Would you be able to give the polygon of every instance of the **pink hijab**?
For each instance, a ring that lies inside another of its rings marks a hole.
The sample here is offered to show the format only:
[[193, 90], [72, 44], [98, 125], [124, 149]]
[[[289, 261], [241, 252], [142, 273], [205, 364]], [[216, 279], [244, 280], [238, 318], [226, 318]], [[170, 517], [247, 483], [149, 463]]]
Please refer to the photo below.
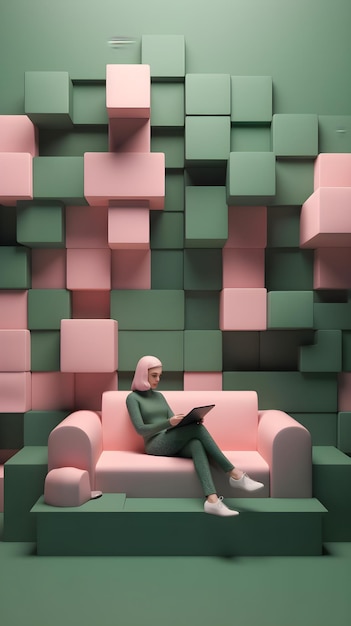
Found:
[[138, 362], [135, 371], [134, 376], [131, 387], [132, 391], [146, 391], [150, 389], [150, 385], [148, 381], [148, 369], [155, 367], [162, 367], [162, 363], [157, 357], [151, 356], [143, 356]]

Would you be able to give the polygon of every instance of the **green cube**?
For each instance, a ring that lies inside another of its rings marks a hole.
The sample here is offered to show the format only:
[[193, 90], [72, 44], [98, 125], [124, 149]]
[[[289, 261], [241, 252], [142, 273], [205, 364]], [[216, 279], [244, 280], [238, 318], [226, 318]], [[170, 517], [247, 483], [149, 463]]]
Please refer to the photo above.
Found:
[[252, 205], [269, 204], [269, 201], [275, 196], [276, 190], [275, 165], [275, 158], [273, 152], [231, 152], [229, 158], [227, 170], [227, 201], [228, 205]]
[[222, 288], [222, 249], [184, 249], [184, 290], [207, 291], [220, 291]]
[[48, 437], [50, 433], [63, 419], [69, 415], [69, 411], [54, 410], [42, 411], [33, 411], [25, 412], [24, 419], [24, 445], [29, 446], [46, 446], [48, 441]]
[[73, 126], [72, 120], [73, 110], [73, 86], [68, 73], [63, 71], [27, 71], [25, 74], [25, 104], [24, 102], [25, 112], [35, 125], [45, 128], [49, 127], [54, 128], [65, 128]]
[[68, 156], [64, 157], [34, 157], [33, 162], [33, 195], [35, 199], [58, 199], [68, 204], [87, 204], [84, 195], [84, 156], [79, 156], [73, 157]]
[[108, 125], [108, 116], [106, 106], [106, 88], [105, 84], [91, 84], [82, 82], [84, 84], [75, 84], [73, 90], [73, 121], [75, 126], [84, 125], [84, 126], [89, 125], [107, 127]]
[[185, 122], [185, 159], [188, 164], [208, 164], [218, 165], [226, 162], [229, 157], [230, 151], [230, 116], [203, 116], [187, 116]]
[[228, 236], [228, 207], [226, 201], [226, 188], [219, 186], [186, 186], [185, 205], [185, 243], [186, 247], [195, 248], [222, 248], [227, 240]]
[[28, 328], [31, 330], [60, 330], [61, 320], [71, 318], [71, 295], [69, 291], [64, 289], [32, 289], [28, 291]]
[[181, 290], [184, 288], [184, 261], [183, 250], [153, 250], [151, 254], [151, 285], [152, 289]]
[[14, 246], [0, 246], [0, 289], [29, 289], [31, 285], [30, 266], [30, 249], [26, 247]]
[[319, 153], [351, 153], [351, 115], [335, 115], [320, 115], [318, 118], [319, 140]]
[[336, 446], [337, 432], [337, 413], [324, 413], [321, 412], [317, 413], [291, 413], [291, 416], [304, 426], [310, 432], [313, 446]]
[[342, 371], [342, 331], [338, 330], [317, 330], [314, 339], [314, 344], [300, 347], [299, 362], [299, 370], [305, 372], [309, 371], [318, 372], [338, 372]]
[[141, 63], [150, 65], [151, 80], [155, 81], [184, 81], [185, 73], [185, 39], [183, 35], [143, 35], [141, 47]]
[[186, 330], [184, 333], [184, 371], [188, 372], [195, 371], [201, 372], [202, 371], [222, 371], [222, 335], [221, 331], [215, 330]]
[[164, 211], [179, 212], [183, 212], [184, 210], [185, 185], [184, 178], [184, 173], [170, 170], [166, 170], [165, 183], [165, 198]]
[[65, 209], [63, 203], [45, 203], [41, 204], [36, 202], [24, 203], [18, 203], [17, 212], [17, 239], [19, 243], [26, 245], [32, 248], [61, 248], [65, 247]]
[[122, 331], [118, 332], [118, 368], [119, 372], [133, 372], [138, 360], [143, 356], [149, 354], [157, 356], [163, 364], [165, 372], [183, 372], [184, 368], [184, 352], [183, 339], [184, 331]]
[[224, 74], [187, 74], [185, 78], [185, 111], [186, 115], [230, 115], [231, 111], [231, 86], [230, 75]]
[[272, 122], [272, 144], [274, 154], [278, 157], [284, 157], [315, 158], [318, 154], [318, 116], [315, 114], [274, 114]]
[[287, 206], [285, 207], [271, 206], [267, 208], [267, 246], [270, 248], [299, 248], [300, 238], [300, 216], [301, 206]]
[[314, 162], [307, 160], [277, 160], [275, 168], [276, 174], [276, 194], [274, 198], [268, 204], [280, 206], [301, 206], [313, 192], [314, 186]]
[[185, 298], [185, 326], [186, 330], [218, 330], [219, 326], [219, 292], [213, 291], [187, 291]]
[[184, 241], [184, 215], [181, 213], [175, 213], [159, 211], [153, 211], [150, 215], [150, 241], [151, 249], [183, 249]]
[[338, 412], [337, 439], [337, 447], [343, 452], [347, 454], [351, 454], [351, 412]]
[[111, 318], [118, 321], [119, 330], [184, 330], [184, 294], [183, 290], [152, 290], [112, 290], [110, 295], [111, 301]]
[[[344, 302], [315, 302], [314, 307], [314, 325], [316, 329], [336, 329], [348, 331], [351, 330], [351, 300]], [[345, 340], [348, 341], [344, 335], [343, 356], [343, 370], [346, 366], [346, 372], [351, 361], [348, 347], [345, 352]]]
[[259, 126], [231, 125], [231, 131], [230, 152], [269, 152], [271, 149], [271, 131], [269, 127]]
[[233, 123], [270, 123], [272, 119], [272, 76], [231, 76], [231, 119]]
[[165, 130], [164, 129], [154, 128], [151, 134], [151, 152], [160, 152], [165, 154], [165, 164], [166, 170], [173, 169], [180, 169], [184, 168], [185, 158], [185, 151], [184, 134], [183, 129], [180, 130], [175, 128], [171, 129], [169, 128]]
[[31, 371], [37, 371], [41, 372], [48, 371], [60, 371], [60, 331], [37, 331], [31, 330]]
[[313, 291], [272, 291], [267, 294], [267, 324], [268, 328], [284, 328], [288, 329], [309, 328], [313, 328]]
[[184, 99], [184, 84], [180, 83], [152, 83], [151, 88], [151, 127], [184, 127], [185, 122]]

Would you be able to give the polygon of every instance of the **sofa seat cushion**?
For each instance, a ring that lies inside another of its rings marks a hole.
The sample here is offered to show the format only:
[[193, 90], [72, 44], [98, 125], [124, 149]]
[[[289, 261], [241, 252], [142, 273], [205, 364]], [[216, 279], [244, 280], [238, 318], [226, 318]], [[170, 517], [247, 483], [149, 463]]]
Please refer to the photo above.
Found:
[[[95, 488], [106, 493], [126, 493], [128, 497], [202, 497], [203, 493], [191, 459], [148, 455], [144, 453], [121, 451], [103, 451], [96, 466], [95, 483]], [[225, 451], [226, 455], [234, 465], [246, 471], [251, 477], [264, 483], [265, 487], [254, 495], [258, 497], [269, 497], [269, 466], [257, 451]], [[243, 497], [252, 496], [241, 491], [232, 489], [229, 485], [228, 477], [214, 465], [211, 471], [219, 494], [228, 497]]]

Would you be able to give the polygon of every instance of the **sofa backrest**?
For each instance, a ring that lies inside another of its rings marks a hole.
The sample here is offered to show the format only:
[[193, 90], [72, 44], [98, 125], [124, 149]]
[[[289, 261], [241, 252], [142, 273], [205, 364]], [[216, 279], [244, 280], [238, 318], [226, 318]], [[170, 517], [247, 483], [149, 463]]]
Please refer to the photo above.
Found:
[[[257, 450], [258, 404], [257, 392], [252, 391], [161, 391], [174, 413], [186, 413], [196, 406], [214, 404], [216, 405], [205, 417], [204, 423], [222, 450]], [[126, 399], [130, 391], [104, 391], [102, 398], [103, 450], [130, 450], [142, 452], [144, 450], [143, 439], [136, 433], [130, 419], [126, 405]]]

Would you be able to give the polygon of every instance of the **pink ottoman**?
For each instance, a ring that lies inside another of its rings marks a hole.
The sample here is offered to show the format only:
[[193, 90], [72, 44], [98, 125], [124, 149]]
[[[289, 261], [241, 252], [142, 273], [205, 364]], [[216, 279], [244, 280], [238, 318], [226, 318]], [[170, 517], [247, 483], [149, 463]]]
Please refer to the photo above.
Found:
[[51, 470], [46, 476], [44, 490], [44, 499], [45, 503], [53, 506], [70, 507], [79, 506], [91, 499], [94, 499], [102, 495], [102, 491], [91, 491], [89, 476], [88, 471], [79, 469], [74, 467], [64, 467]]

